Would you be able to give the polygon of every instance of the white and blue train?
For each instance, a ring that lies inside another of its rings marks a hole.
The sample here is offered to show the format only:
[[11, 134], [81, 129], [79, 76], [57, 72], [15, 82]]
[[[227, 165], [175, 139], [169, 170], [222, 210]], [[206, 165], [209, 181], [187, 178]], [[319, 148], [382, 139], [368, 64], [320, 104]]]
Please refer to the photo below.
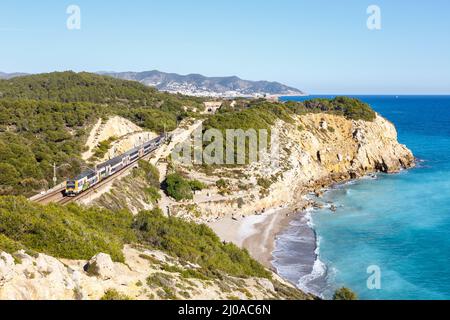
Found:
[[66, 185], [65, 192], [66, 196], [76, 196], [94, 186], [105, 179], [113, 175], [119, 171], [154, 151], [166, 141], [165, 135], [162, 135], [138, 147], [132, 149], [123, 154], [103, 163], [97, 165], [95, 170], [92, 169], [82, 173], [73, 179], [66, 180]]

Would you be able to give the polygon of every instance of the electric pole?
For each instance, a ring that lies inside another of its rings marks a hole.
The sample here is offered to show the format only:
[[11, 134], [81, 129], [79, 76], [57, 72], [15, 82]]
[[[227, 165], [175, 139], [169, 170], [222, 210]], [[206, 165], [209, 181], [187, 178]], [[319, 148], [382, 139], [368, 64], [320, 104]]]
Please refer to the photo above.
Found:
[[56, 173], [57, 169], [56, 164], [54, 161], [53, 168], [53, 181], [54, 187], [56, 187], [57, 179]]

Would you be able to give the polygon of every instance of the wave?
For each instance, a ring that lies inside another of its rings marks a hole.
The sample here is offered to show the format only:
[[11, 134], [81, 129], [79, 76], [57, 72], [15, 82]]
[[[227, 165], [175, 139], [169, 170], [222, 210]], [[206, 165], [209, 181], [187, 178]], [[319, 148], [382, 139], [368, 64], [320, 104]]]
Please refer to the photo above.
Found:
[[322, 293], [323, 287], [318, 287], [312, 284], [314, 281], [326, 278], [327, 274], [327, 268], [326, 264], [321, 261], [318, 256], [314, 263], [313, 268], [311, 273], [304, 276], [300, 278], [297, 284], [297, 287], [304, 292], [308, 293], [313, 294], [322, 298]]
[[314, 252], [315, 256], [315, 260], [312, 269], [311, 273], [305, 275], [300, 278], [297, 283], [297, 287], [301, 290], [307, 293], [310, 293], [323, 298], [322, 293], [326, 286], [327, 268], [326, 264], [320, 260], [320, 244], [321, 240], [314, 228], [313, 212], [316, 210], [311, 208], [311, 209], [306, 210], [305, 214], [302, 220], [313, 232], [314, 234], [316, 248]]

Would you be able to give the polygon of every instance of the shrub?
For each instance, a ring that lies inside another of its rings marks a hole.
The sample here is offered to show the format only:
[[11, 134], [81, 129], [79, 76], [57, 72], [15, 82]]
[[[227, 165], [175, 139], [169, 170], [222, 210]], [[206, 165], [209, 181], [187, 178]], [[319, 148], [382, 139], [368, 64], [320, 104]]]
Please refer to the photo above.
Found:
[[167, 176], [165, 183], [166, 187], [166, 191], [168, 195], [178, 201], [184, 200], [193, 199], [193, 194], [191, 186], [189, 182], [180, 175], [176, 173]]
[[159, 179], [160, 181], [160, 174], [158, 169], [153, 165], [149, 162], [143, 160], [139, 160], [138, 164], [140, 169], [142, 169], [144, 173], [146, 181], [152, 186], [159, 189], [160, 184]]
[[24, 248], [20, 243], [10, 239], [3, 234], [0, 233], [0, 252], [2, 252], [2, 251], [7, 253], [12, 254]]
[[333, 300], [357, 300], [357, 295], [349, 289], [344, 287], [339, 289], [334, 293]]
[[207, 186], [201, 182], [197, 180], [188, 180], [186, 179], [178, 173], [174, 173], [167, 176], [165, 183], [165, 188], [168, 195], [178, 201], [189, 200], [193, 199], [193, 192], [202, 190], [206, 188]]
[[203, 276], [207, 271], [209, 276], [218, 277], [217, 271], [221, 271], [239, 277], [243, 277], [256, 276], [270, 278], [271, 274], [260, 264], [251, 258], [249, 254], [246, 250], [242, 250], [233, 244], [224, 244], [214, 232], [210, 228], [205, 225], [200, 225], [175, 218], [167, 218], [163, 216], [160, 210], [156, 210], [139, 213], [134, 224], [135, 229], [138, 230], [140, 241], [155, 249], [164, 251], [185, 261], [189, 261], [201, 266]]
[[[124, 262], [122, 251], [124, 244], [136, 244], [140, 246], [162, 251], [183, 261], [187, 261], [199, 265], [199, 269], [173, 269], [167, 266], [169, 272], [179, 272], [183, 278], [220, 279], [225, 273], [237, 277], [260, 277], [271, 278], [271, 273], [251, 257], [247, 251], [239, 248], [233, 244], [225, 243], [208, 227], [179, 219], [165, 217], [160, 209], [140, 212], [136, 217], [126, 210], [114, 211], [97, 208], [85, 208], [77, 205], [61, 206], [55, 204], [44, 206], [27, 201], [24, 197], [0, 197], [0, 249], [10, 253], [23, 249], [30, 253], [35, 252], [48, 254], [58, 258], [81, 260], [88, 260], [100, 252], [110, 254], [113, 260]], [[161, 263], [148, 256], [140, 255], [152, 263]], [[161, 275], [160, 280], [164, 281]]]
[[285, 105], [290, 107], [293, 112], [299, 114], [304, 114], [312, 112], [317, 114], [318, 112], [335, 114], [345, 116], [347, 119], [371, 121], [375, 120], [376, 114], [369, 105], [355, 98], [343, 97], [337, 97], [333, 99], [328, 99], [318, 98], [299, 103], [295, 102], [290, 102]]
[[219, 179], [216, 183], [217, 188], [222, 189], [228, 188], [229, 184], [226, 180], [222, 179]]
[[175, 282], [174, 278], [170, 275], [163, 273], [158, 272], [153, 274], [147, 278], [147, 283], [150, 287], [157, 288], [171, 287], [173, 286]]
[[193, 180], [189, 181], [189, 183], [190, 186], [192, 191], [200, 191], [208, 187], [203, 183], [197, 180]]
[[272, 184], [272, 181], [269, 179], [262, 178], [258, 178], [257, 181], [258, 186], [259, 186], [264, 189], [266, 190], [270, 188]]
[[105, 293], [101, 298], [100, 300], [108, 300], [112, 301], [117, 300], [130, 300], [132, 299], [127, 296], [118, 292], [118, 291], [114, 289], [110, 289], [105, 292]]
[[118, 139], [117, 137], [113, 136], [106, 140], [100, 142], [94, 150], [94, 157], [100, 159], [102, 159], [109, 150], [111, 148], [111, 144]]
[[178, 273], [184, 278], [188, 279], [190, 278], [195, 279], [206, 280], [210, 279], [206, 270], [198, 269], [182, 269], [175, 266], [172, 266], [164, 265], [163, 268], [164, 271], [174, 273]]
[[152, 186], [151, 187], [145, 188], [145, 192], [148, 196], [151, 203], [152, 202], [154, 204], [158, 202], [161, 198], [161, 194], [159, 193], [159, 189], [156, 188]]
[[135, 236], [131, 228], [133, 217], [131, 213], [127, 211], [112, 212], [107, 210], [96, 208], [85, 208], [75, 205], [70, 205], [66, 207], [55, 205], [44, 206], [32, 203], [21, 197], [0, 197], [0, 246], [5, 247], [10, 251], [20, 248], [25, 248], [62, 258], [81, 260], [86, 260], [101, 252], [109, 253], [115, 261], [123, 261], [122, 247], [124, 243], [129, 243], [135, 241]]

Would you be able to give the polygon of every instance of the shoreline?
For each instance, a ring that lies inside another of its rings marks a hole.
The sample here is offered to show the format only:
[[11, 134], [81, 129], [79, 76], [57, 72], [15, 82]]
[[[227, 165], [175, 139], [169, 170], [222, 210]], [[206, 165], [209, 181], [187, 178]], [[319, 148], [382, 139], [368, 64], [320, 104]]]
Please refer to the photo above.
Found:
[[278, 234], [284, 230], [295, 217], [296, 213], [294, 209], [289, 207], [279, 207], [268, 210], [262, 214], [236, 218], [227, 217], [217, 221], [208, 224], [219, 237], [224, 241], [233, 243], [238, 246], [248, 250], [252, 257], [271, 270], [276, 271], [272, 264], [273, 256], [272, 254], [275, 248], [275, 241]]
[[[332, 204], [326, 204], [322, 203], [319, 196], [317, 199], [305, 198], [299, 201], [298, 207], [289, 206], [272, 208], [263, 213], [237, 218], [227, 217], [208, 224], [219, 237], [224, 241], [233, 243], [241, 248], [247, 249], [253, 258], [281, 277], [280, 266], [275, 265], [277, 260], [290, 259], [281, 255], [276, 256], [276, 247], [277, 241], [282, 240], [279, 236], [294, 236], [300, 239], [299, 244], [302, 254], [295, 260], [306, 274], [299, 280], [285, 276], [283, 278], [302, 290], [316, 294], [315, 290], [325, 285], [323, 281], [326, 274], [326, 268], [320, 260], [318, 252], [319, 248], [317, 232], [312, 225], [311, 215], [315, 210], [328, 207], [332, 208]], [[356, 179], [352, 179], [336, 182], [320, 190], [324, 192], [332, 190], [338, 186], [369, 178], [371, 179], [378, 173], [367, 173], [366, 175]], [[318, 269], [325, 269], [324, 274], [317, 275]], [[314, 288], [308, 288], [303, 285], [309, 282]], [[297, 234], [288, 234], [292, 232]], [[308, 197], [307, 193], [304, 197]]]

